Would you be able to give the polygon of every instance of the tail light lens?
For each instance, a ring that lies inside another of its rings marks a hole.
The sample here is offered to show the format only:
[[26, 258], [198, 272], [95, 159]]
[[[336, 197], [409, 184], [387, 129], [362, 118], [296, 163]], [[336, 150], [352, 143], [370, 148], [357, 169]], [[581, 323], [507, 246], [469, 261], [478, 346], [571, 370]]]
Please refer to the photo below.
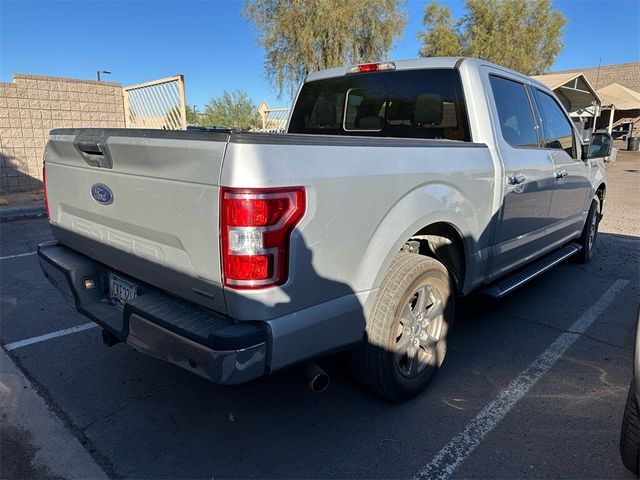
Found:
[[253, 289], [269, 287], [285, 283], [288, 277], [289, 249], [289, 239], [292, 231], [304, 215], [306, 207], [306, 193], [302, 187], [276, 189], [245, 189], [221, 188], [221, 220], [220, 225], [224, 286], [240, 289]]
[[49, 208], [48, 201], [47, 193], [46, 174], [46, 164], [43, 162], [42, 174], [43, 188], [44, 203], [46, 216], [48, 218], [50, 218]]

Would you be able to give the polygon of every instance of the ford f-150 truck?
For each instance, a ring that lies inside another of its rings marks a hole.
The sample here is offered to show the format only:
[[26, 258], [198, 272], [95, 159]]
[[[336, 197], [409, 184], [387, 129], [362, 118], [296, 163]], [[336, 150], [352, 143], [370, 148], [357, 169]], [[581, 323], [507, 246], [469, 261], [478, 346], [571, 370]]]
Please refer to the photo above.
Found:
[[497, 298], [571, 256], [583, 262], [591, 260], [606, 193], [603, 159], [611, 151], [611, 137], [600, 133], [584, 144], [561, 100], [543, 84], [511, 70], [473, 58], [432, 58], [357, 65], [310, 73], [300, 88], [284, 134], [243, 133], [230, 131], [163, 131], [124, 129], [53, 129], [45, 153], [44, 172], [48, 215], [55, 242], [39, 245], [38, 253], [43, 272], [77, 310], [102, 326], [106, 343], [124, 342], [143, 353], [171, 362], [219, 384], [235, 384], [346, 349], [356, 378], [378, 395], [399, 402], [421, 392], [445, 358], [448, 330], [454, 318], [454, 299], [479, 288]]

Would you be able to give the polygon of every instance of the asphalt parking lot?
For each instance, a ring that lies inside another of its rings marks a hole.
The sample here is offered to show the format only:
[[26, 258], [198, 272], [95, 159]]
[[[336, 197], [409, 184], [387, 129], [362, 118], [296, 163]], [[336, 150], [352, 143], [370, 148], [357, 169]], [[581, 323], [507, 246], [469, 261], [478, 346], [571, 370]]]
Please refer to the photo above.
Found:
[[[0, 222], [1, 343], [36, 388], [109, 476], [126, 478], [410, 478], [418, 475], [456, 478], [633, 478], [621, 463], [618, 451], [620, 424], [631, 373], [635, 319], [640, 297], [640, 156], [622, 151], [617, 163], [608, 166], [609, 191], [594, 262], [585, 265], [566, 262], [496, 304], [474, 294], [460, 303], [446, 362], [430, 388], [418, 398], [399, 406], [376, 399], [358, 388], [343, 370], [339, 356], [321, 362], [331, 376], [331, 387], [321, 395], [311, 393], [293, 370], [235, 387], [218, 387], [179, 368], [139, 354], [127, 345], [105, 346], [96, 327], [27, 344], [23, 341], [86, 324], [88, 320], [71, 309], [44, 278], [33, 253], [38, 243], [51, 239], [44, 218]], [[535, 362], [561, 338], [567, 340], [556, 361], [541, 368]], [[499, 412], [481, 433], [474, 422], [488, 405], [497, 405]], [[529, 372], [527, 391], [513, 389], [522, 372]], [[577, 320], [587, 327], [585, 332], [575, 330]]]

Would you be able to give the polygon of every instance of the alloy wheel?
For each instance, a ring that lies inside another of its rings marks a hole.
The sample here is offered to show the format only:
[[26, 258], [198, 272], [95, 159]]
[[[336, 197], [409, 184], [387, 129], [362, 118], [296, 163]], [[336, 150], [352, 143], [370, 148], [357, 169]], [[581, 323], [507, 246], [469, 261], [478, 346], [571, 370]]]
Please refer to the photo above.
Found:
[[430, 285], [423, 285], [412, 294], [401, 312], [396, 332], [395, 347], [395, 359], [396, 365], [403, 376], [411, 378], [418, 376], [429, 366], [437, 367], [437, 356], [436, 347], [442, 333], [444, 303], [436, 288]]

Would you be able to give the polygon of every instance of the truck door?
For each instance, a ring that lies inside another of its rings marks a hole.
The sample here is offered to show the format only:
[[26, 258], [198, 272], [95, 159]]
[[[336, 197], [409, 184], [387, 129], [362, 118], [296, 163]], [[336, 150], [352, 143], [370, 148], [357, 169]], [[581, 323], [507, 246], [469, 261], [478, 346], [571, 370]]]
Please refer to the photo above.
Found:
[[581, 161], [577, 134], [570, 119], [554, 96], [537, 88], [532, 88], [540, 120], [540, 134], [543, 148], [549, 156], [554, 166], [554, 189], [549, 216], [549, 225], [547, 231], [548, 244], [545, 248], [550, 249], [560, 245], [580, 235], [585, 217], [590, 204], [591, 185], [590, 180], [590, 169], [589, 162]]
[[514, 269], [536, 257], [546, 244], [545, 233], [549, 223], [548, 215], [551, 204], [554, 182], [553, 162], [547, 151], [540, 148], [538, 133], [532, 102], [527, 86], [519, 81], [490, 73], [489, 80], [495, 108], [491, 108], [498, 150], [503, 164], [503, 201], [498, 224], [494, 259], [489, 275], [494, 278]]

